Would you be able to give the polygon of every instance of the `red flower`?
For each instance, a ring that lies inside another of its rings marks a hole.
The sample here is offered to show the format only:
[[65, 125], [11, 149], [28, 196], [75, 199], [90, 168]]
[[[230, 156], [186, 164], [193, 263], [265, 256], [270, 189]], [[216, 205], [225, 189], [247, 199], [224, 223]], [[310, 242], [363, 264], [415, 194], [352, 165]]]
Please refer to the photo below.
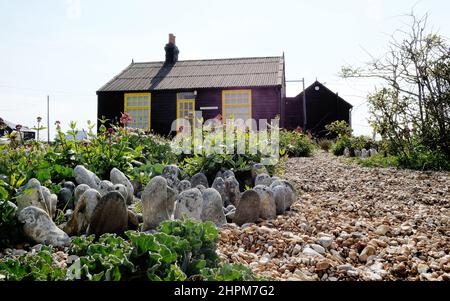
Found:
[[16, 126], [16, 130], [20, 131], [21, 130], [23, 126], [19, 124], [17, 125]]
[[214, 118], [220, 121], [224, 120], [223, 119], [222, 115], [220, 114], [219, 114]]
[[183, 133], [184, 127], [184, 126], [180, 126], [179, 129], [180, 134], [182, 131]]
[[112, 128], [110, 128], [107, 130], [110, 135], [114, 135], [115, 134], [115, 130]]
[[127, 113], [121, 113], [120, 123], [124, 125], [125, 126], [127, 126], [129, 122], [133, 121], [132, 120], [132, 117]]

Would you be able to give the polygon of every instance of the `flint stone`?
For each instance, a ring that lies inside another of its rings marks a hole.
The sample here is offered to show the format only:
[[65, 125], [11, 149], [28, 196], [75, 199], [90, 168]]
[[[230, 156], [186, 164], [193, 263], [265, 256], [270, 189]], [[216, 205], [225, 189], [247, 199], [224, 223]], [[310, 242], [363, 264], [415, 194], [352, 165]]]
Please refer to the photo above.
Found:
[[57, 207], [58, 199], [57, 195], [51, 193], [49, 189], [47, 187], [41, 186], [41, 191], [44, 198], [47, 209], [47, 211], [52, 219], [55, 217]]
[[239, 186], [239, 182], [237, 181], [235, 177], [230, 177], [225, 180], [225, 199], [224, 206], [232, 205], [237, 206], [239, 202], [241, 195]]
[[98, 190], [101, 196], [103, 196], [107, 194], [111, 190], [114, 185], [113, 183], [107, 180], [104, 180], [99, 183], [99, 186], [97, 190]]
[[73, 193], [76, 187], [74, 183], [70, 181], [65, 181], [63, 184], [63, 188], [66, 188], [72, 191]]
[[191, 183], [187, 180], [185, 180], [181, 181], [178, 185], [178, 187], [177, 187], [179, 192], [183, 192], [184, 191], [192, 188], [192, 187]]
[[260, 163], [257, 163], [252, 166], [251, 171], [252, 179], [255, 180], [255, 179], [258, 174], [265, 173], [267, 174], [268, 173], [266, 168], [264, 164]]
[[70, 220], [69, 220], [64, 228], [64, 230], [69, 236], [85, 234], [88, 227], [90, 223], [92, 215], [97, 205], [101, 198], [100, 193], [94, 189], [90, 189], [84, 192], [77, 204]]
[[354, 151], [355, 157], [361, 157], [362, 155], [362, 154], [361, 150], [356, 150]]
[[236, 178], [235, 173], [231, 170], [228, 170], [224, 171], [221, 175], [221, 177], [225, 180], [231, 177]]
[[238, 205], [236, 211], [233, 221], [237, 225], [241, 226], [247, 223], [254, 223], [258, 220], [260, 213], [258, 209], [260, 202], [260, 197], [258, 193], [254, 190], [248, 190], [243, 193]]
[[22, 223], [24, 223], [24, 232], [27, 237], [40, 244], [51, 245], [55, 247], [62, 247], [70, 245], [70, 240], [69, 236], [56, 226], [49, 216], [45, 211], [40, 208], [32, 206], [29, 206], [20, 211], [18, 216], [18, 220]]
[[93, 234], [98, 237], [106, 233], [122, 234], [127, 230], [128, 224], [128, 212], [125, 199], [122, 194], [116, 191], [113, 191], [108, 193], [100, 199], [92, 214], [88, 230], [88, 236]]
[[208, 180], [205, 174], [201, 173], [196, 173], [191, 179], [191, 185], [192, 187], [196, 187], [199, 185], [201, 185], [205, 187], [206, 188], [210, 187], [209, 186]]
[[63, 187], [60, 191], [58, 195], [58, 201], [64, 206], [69, 209], [73, 209], [74, 208], [73, 195], [73, 190], [68, 189], [70, 188]]
[[74, 171], [74, 175], [75, 179], [78, 184], [85, 184], [94, 189], [99, 189], [99, 185], [101, 181], [95, 174], [84, 167], [85, 166], [80, 165], [75, 167]]
[[134, 192], [134, 188], [130, 181], [123, 172], [116, 168], [113, 168], [110, 173], [110, 179], [112, 183], [116, 185], [119, 184], [123, 185], [126, 187], [127, 191], [126, 203], [130, 205], [133, 201]]
[[275, 201], [276, 207], [276, 211], [277, 215], [281, 215], [285, 213], [287, 207], [286, 202], [287, 204], [287, 199], [289, 196], [289, 190], [287, 187], [280, 185], [282, 186], [277, 186], [273, 188], [272, 187], [273, 196]]
[[200, 190], [195, 188], [181, 192], [178, 196], [176, 200], [174, 218], [180, 220], [186, 218], [192, 218], [197, 220], [201, 220], [202, 208], [203, 205], [202, 194]]
[[227, 223], [223, 208], [222, 198], [217, 190], [210, 188], [205, 190], [202, 194], [203, 202], [201, 217], [201, 221], [210, 221], [214, 223], [218, 227], [220, 227]]
[[212, 185], [212, 188], [219, 192], [219, 193], [221, 196], [222, 201], [222, 205], [226, 204], [225, 203], [226, 198], [225, 187], [225, 182], [223, 178], [221, 177], [216, 177]]
[[377, 150], [372, 148], [372, 149], [369, 150], [369, 153], [370, 157], [376, 156], [378, 153], [378, 151]]
[[351, 154], [349, 148], [345, 148], [343, 154], [346, 158], [347, 156], [347, 158], [351, 156]]
[[[17, 206], [19, 211], [27, 207], [32, 206], [40, 208], [46, 211], [51, 217], [54, 211], [52, 211], [53, 206], [50, 193], [47, 188], [43, 187], [39, 181], [35, 179], [31, 179], [26, 185], [21, 188], [17, 197]], [[56, 209], [56, 203], [55, 205], [55, 211]], [[42, 189], [45, 188], [46, 190]]]
[[277, 214], [276, 211], [276, 205], [273, 194], [269, 187], [263, 185], [259, 185], [254, 188], [254, 190], [259, 194], [260, 198], [259, 209], [260, 215], [259, 217], [266, 220], [270, 220], [275, 219]]
[[226, 213], [225, 217], [226, 217], [227, 222], [232, 223], [233, 219], [234, 220], [236, 212], [236, 209], [235, 209], [233, 210], [232, 210]]
[[270, 186], [272, 184], [272, 180], [270, 176], [269, 175], [265, 173], [260, 173], [262, 174], [258, 174], [255, 179], [255, 186], [261, 185]]
[[80, 184], [82, 185], [78, 185], [75, 189], [74, 196], [74, 206], [76, 207], [77, 204], [82, 195], [88, 190], [91, 189], [88, 185], [84, 184]]
[[367, 149], [362, 149], [361, 153], [361, 157], [365, 159], [369, 157], [369, 151], [365, 150]]
[[143, 214], [143, 223], [144, 221], [143, 231], [151, 230], [152, 229], [156, 229], [160, 224], [162, 222], [170, 219], [173, 204], [169, 204], [173, 201], [173, 196], [169, 199], [168, 193], [168, 189], [167, 180], [163, 177], [157, 176], [152, 179], [145, 188], [142, 194]]
[[[277, 191], [275, 196], [274, 194], [275, 199], [276, 198], [275, 202], [279, 206], [278, 210], [281, 211], [281, 207], [282, 199], [284, 199], [285, 209], [284, 211], [290, 210], [291, 206], [292, 206], [296, 199], [296, 194], [294, 189], [292, 185], [287, 181], [281, 180], [277, 180], [279, 181], [275, 181], [271, 184], [270, 188], [273, 192]], [[276, 187], [283, 187], [286, 189], [276, 189]]]
[[170, 166], [166, 166], [163, 170], [162, 177], [164, 177], [166, 179], [167, 183], [168, 186], [174, 189], [178, 189], [178, 186], [180, 182], [179, 178], [180, 174], [180, 171], [178, 167], [174, 165], [168, 165]]
[[129, 189], [127, 189], [127, 187], [121, 184], [116, 184], [109, 188], [108, 193], [113, 191], [117, 191], [118, 192], [123, 196], [127, 203], [128, 203], [128, 195]]
[[128, 230], [138, 230], [139, 226], [139, 219], [138, 215], [131, 210], [129, 210], [127, 211], [128, 215], [128, 227], [127, 225]]

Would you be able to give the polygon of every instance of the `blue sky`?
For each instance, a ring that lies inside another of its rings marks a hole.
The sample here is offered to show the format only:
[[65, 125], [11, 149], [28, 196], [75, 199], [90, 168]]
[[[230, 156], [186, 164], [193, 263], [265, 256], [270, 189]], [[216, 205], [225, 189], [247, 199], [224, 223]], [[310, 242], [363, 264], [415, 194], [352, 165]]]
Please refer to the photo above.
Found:
[[[164, 59], [164, 47], [169, 32], [176, 35], [181, 59], [192, 59], [282, 55], [285, 51], [287, 77], [292, 80], [305, 77], [308, 85], [317, 78], [354, 105], [353, 121], [356, 134], [372, 134], [367, 122], [368, 115], [365, 97], [374, 87], [374, 83], [369, 81], [341, 80], [337, 75], [343, 64], [361, 64], [368, 59], [365, 49], [376, 55], [381, 54], [392, 32], [403, 25], [405, 19], [400, 16], [414, 8], [419, 15], [429, 11], [433, 28], [445, 36], [450, 37], [449, 11], [450, 2], [442, 0], [367, 0], [265, 1], [232, 0], [222, 1], [154, 1], [132, 0], [125, 1], [103, 0], [0, 0], [0, 117], [34, 127], [36, 116], [46, 117], [46, 94], [51, 95], [51, 124], [60, 119], [65, 127], [71, 119], [77, 121], [80, 128], [86, 128], [86, 120], [96, 121], [96, 90], [127, 66], [132, 61], [160, 61]], [[297, 95], [302, 88], [297, 84], [288, 84], [288, 95]]]

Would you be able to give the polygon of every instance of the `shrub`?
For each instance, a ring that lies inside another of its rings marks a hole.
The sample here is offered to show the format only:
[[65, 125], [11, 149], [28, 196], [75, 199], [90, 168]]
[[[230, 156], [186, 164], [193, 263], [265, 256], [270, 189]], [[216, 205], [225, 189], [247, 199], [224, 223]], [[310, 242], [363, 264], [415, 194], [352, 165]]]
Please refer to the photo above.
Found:
[[318, 142], [319, 147], [323, 150], [327, 152], [329, 152], [329, 151], [331, 148], [333, 144], [333, 141], [328, 139], [320, 139]]
[[298, 131], [291, 131], [282, 130], [280, 133], [280, 148], [286, 151], [287, 156], [300, 157], [309, 157], [313, 155], [314, 149], [314, 145], [309, 137]]

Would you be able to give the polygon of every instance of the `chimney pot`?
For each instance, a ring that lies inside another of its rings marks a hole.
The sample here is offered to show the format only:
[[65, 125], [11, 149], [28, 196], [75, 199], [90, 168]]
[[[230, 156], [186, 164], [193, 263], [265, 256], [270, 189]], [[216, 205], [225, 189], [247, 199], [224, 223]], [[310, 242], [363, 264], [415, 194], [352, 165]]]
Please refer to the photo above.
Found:
[[169, 44], [171, 44], [175, 45], [176, 43], [176, 36], [171, 33], [169, 35]]

